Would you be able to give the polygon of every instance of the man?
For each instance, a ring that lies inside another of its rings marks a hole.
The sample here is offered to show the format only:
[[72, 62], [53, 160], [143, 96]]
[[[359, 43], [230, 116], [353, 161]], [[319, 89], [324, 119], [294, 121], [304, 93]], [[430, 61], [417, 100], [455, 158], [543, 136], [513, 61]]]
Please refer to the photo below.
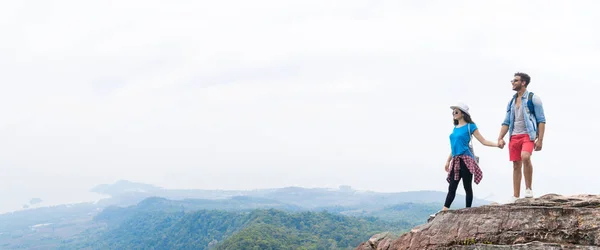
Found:
[[[514, 74], [514, 79], [511, 81], [513, 90], [517, 92], [513, 97], [508, 104], [505, 118], [502, 124], [498, 140], [498, 144], [502, 149], [505, 144], [504, 137], [508, 131], [509, 135], [509, 157], [513, 164], [513, 189], [514, 193], [511, 202], [513, 202], [520, 197], [520, 191], [522, 172], [525, 178], [525, 198], [533, 198], [532, 183], [532, 175], [533, 171], [531, 157], [533, 151], [540, 151], [542, 148], [546, 121], [543, 106], [540, 97], [534, 94], [531, 96], [527, 88], [530, 83], [531, 79], [528, 74], [519, 72]], [[528, 102], [531, 97], [531, 103]]]

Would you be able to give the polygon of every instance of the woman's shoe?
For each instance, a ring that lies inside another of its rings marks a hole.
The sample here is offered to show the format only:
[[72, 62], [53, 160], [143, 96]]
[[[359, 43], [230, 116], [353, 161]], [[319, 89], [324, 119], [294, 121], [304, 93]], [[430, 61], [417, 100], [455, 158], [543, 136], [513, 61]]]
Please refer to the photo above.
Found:
[[450, 208], [443, 207], [442, 209], [431, 215], [430, 216], [430, 217], [434, 217], [439, 213], [444, 211], [448, 211], [449, 209]]
[[448, 210], [444, 210], [442, 209], [435, 213], [430, 215], [428, 221], [428, 222], [437, 216], [437, 214], [438, 214], [443, 211], [447, 211]]

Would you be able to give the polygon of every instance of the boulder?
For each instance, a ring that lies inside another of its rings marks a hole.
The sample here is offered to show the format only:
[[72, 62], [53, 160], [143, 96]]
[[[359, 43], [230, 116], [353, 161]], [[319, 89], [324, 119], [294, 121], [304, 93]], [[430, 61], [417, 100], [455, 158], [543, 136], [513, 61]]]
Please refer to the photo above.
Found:
[[439, 212], [435, 217], [429, 219], [427, 223], [418, 226], [398, 237], [385, 233], [377, 234], [367, 241], [360, 244], [356, 249], [361, 250], [433, 249], [600, 249], [600, 195], [584, 195], [564, 196], [556, 194], [548, 194], [537, 198], [523, 198], [509, 204], [497, 204]]

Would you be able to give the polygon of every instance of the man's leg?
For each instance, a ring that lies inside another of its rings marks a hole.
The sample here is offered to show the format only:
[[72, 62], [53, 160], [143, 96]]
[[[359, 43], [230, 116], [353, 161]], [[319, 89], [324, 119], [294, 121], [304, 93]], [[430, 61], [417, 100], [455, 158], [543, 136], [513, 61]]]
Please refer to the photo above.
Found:
[[519, 198], [520, 196], [520, 187], [522, 176], [522, 161], [513, 161], [513, 185], [514, 197]]
[[521, 153], [521, 157], [523, 164], [523, 170], [526, 188], [525, 191], [525, 197], [527, 198], [531, 198], [533, 197], [532, 186], [532, 175], [533, 171], [531, 159], [531, 156], [534, 149], [534, 142], [532, 141], [527, 140], [523, 142], [523, 144]]
[[523, 172], [525, 181], [526, 189], [532, 189], [532, 174], [533, 172], [531, 158], [531, 153], [530, 153], [526, 151], [522, 151], [521, 158], [522, 158], [523, 168]]
[[521, 140], [522, 135], [511, 136], [509, 143], [509, 149], [510, 159], [513, 163], [513, 194], [515, 198], [520, 198], [520, 188], [522, 176], [522, 170], [523, 162], [521, 158], [522, 148], [522, 138]]

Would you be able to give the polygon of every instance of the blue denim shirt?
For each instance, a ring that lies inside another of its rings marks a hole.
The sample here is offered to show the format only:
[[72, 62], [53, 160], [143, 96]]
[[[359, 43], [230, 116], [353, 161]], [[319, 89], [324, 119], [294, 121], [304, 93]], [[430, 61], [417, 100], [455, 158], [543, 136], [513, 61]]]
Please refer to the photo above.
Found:
[[[527, 131], [530, 138], [533, 142], [537, 138], [538, 126], [541, 123], [546, 123], [543, 106], [541, 99], [538, 95], [534, 94], [532, 100], [535, 112], [535, 115], [529, 112], [527, 101], [529, 91], [525, 91], [525, 92], [521, 98], [523, 108], [521, 109], [524, 114], [525, 122]], [[506, 115], [502, 125], [505, 125], [509, 127], [509, 140], [514, 128], [514, 121], [515, 117], [514, 112], [516, 111], [515, 104], [511, 99], [507, 106], [506, 110]]]

